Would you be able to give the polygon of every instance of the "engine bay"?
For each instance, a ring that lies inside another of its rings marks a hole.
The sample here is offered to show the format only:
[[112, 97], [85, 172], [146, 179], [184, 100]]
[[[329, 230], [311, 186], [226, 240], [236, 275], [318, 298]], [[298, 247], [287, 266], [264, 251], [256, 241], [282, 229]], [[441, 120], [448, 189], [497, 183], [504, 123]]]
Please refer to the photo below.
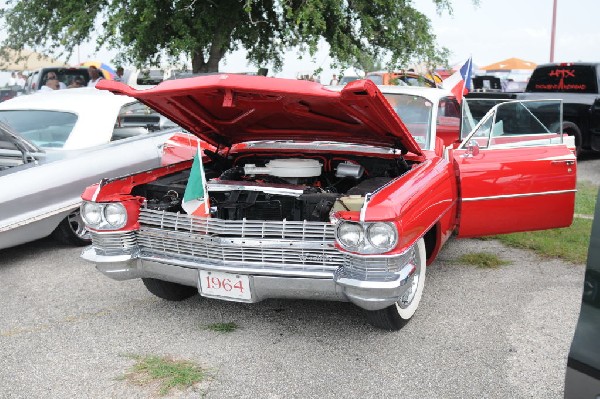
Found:
[[[400, 156], [388, 157], [330, 154], [265, 154], [245, 154], [230, 158], [225, 158], [213, 153], [207, 152], [212, 161], [204, 165], [210, 202], [210, 216], [228, 220], [260, 220], [329, 221], [334, 213], [341, 210], [360, 211], [366, 195], [375, 191], [411, 169], [411, 165]], [[190, 174], [188, 170], [160, 178], [155, 181], [134, 188], [132, 194], [147, 198], [146, 206], [150, 209], [184, 213], [181, 203]]]

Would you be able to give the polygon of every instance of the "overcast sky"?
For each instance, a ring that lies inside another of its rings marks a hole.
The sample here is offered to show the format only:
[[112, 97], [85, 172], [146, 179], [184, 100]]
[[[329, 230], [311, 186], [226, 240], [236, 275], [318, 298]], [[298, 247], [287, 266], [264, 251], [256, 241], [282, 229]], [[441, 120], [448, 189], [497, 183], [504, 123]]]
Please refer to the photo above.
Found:
[[[482, 66], [508, 58], [515, 57], [538, 63], [549, 62], [551, 25], [553, 0], [480, 0], [479, 6], [474, 6], [472, 0], [451, 0], [453, 4], [453, 15], [449, 16], [447, 12], [438, 16], [432, 0], [413, 0], [414, 5], [429, 17], [439, 44], [451, 50], [450, 63], [454, 64], [462, 62], [472, 55], [474, 64]], [[600, 0], [558, 0], [555, 58], [555, 62], [570, 61], [600, 61], [600, 30], [599, 26]], [[306, 73], [319, 67], [323, 67], [322, 80], [328, 82], [333, 72], [330, 68], [325, 44], [314, 59], [305, 56], [303, 60], [298, 60], [296, 54], [288, 53], [283, 71], [276, 76], [294, 78], [300, 72]], [[220, 69], [226, 72], [253, 71], [257, 68], [246, 64], [244, 52], [239, 51], [227, 56]], [[82, 46], [79, 57], [81, 61], [98, 59], [107, 62], [114, 55], [106, 50], [93, 54], [93, 46]], [[77, 54], [71, 58], [70, 63], [77, 64]]]

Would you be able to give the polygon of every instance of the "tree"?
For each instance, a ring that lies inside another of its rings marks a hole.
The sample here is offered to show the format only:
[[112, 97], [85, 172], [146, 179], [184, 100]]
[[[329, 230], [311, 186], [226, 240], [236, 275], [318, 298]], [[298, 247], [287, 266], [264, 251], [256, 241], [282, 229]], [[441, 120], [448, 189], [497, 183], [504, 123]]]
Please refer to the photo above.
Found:
[[[98, 46], [118, 50], [117, 62], [130, 63], [140, 67], [181, 61], [182, 57], [191, 61], [193, 72], [218, 72], [219, 61], [229, 52], [242, 48], [247, 50], [249, 61], [257, 65], [270, 64], [274, 70], [281, 70], [284, 53], [292, 48], [301, 53], [315, 54], [321, 39], [329, 44], [329, 53], [336, 66], [343, 67], [353, 65], [366, 56], [372, 59], [389, 59], [388, 68], [400, 67], [411, 61], [433, 61], [446, 58], [447, 52], [436, 47], [429, 19], [412, 6], [411, 0], [87, 0], [84, 4], [78, 0], [6, 0], [6, 5], [0, 12], [7, 36], [3, 43], [4, 47], [18, 50], [26, 48], [43, 51], [58, 56], [71, 56], [78, 44], [91, 40]], [[439, 12], [447, 11], [451, 13], [450, 0], [433, 0]]]

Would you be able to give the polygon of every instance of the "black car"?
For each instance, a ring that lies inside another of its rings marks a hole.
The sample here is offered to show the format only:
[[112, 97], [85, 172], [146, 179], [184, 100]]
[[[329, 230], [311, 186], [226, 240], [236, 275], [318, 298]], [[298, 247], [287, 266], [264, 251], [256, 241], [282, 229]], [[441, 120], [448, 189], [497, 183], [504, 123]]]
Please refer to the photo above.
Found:
[[600, 399], [600, 202], [597, 202], [596, 206], [588, 255], [582, 298], [581, 310], [568, 358], [565, 386], [565, 399]]

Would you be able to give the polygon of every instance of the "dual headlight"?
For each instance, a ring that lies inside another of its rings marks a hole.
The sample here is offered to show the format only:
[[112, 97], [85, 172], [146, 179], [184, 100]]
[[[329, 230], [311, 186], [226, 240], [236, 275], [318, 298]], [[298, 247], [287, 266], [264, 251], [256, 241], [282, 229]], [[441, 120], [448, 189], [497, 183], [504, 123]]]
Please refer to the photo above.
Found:
[[127, 222], [127, 212], [125, 207], [120, 203], [106, 203], [84, 202], [81, 207], [81, 215], [86, 225], [94, 229], [103, 230], [112, 230], [119, 229], [125, 226]]
[[336, 238], [340, 245], [345, 249], [354, 252], [366, 253], [367, 254], [388, 252], [396, 246], [398, 241], [398, 235], [396, 227], [393, 223], [380, 222], [368, 223], [360, 223], [343, 221], [338, 224], [336, 231]]

